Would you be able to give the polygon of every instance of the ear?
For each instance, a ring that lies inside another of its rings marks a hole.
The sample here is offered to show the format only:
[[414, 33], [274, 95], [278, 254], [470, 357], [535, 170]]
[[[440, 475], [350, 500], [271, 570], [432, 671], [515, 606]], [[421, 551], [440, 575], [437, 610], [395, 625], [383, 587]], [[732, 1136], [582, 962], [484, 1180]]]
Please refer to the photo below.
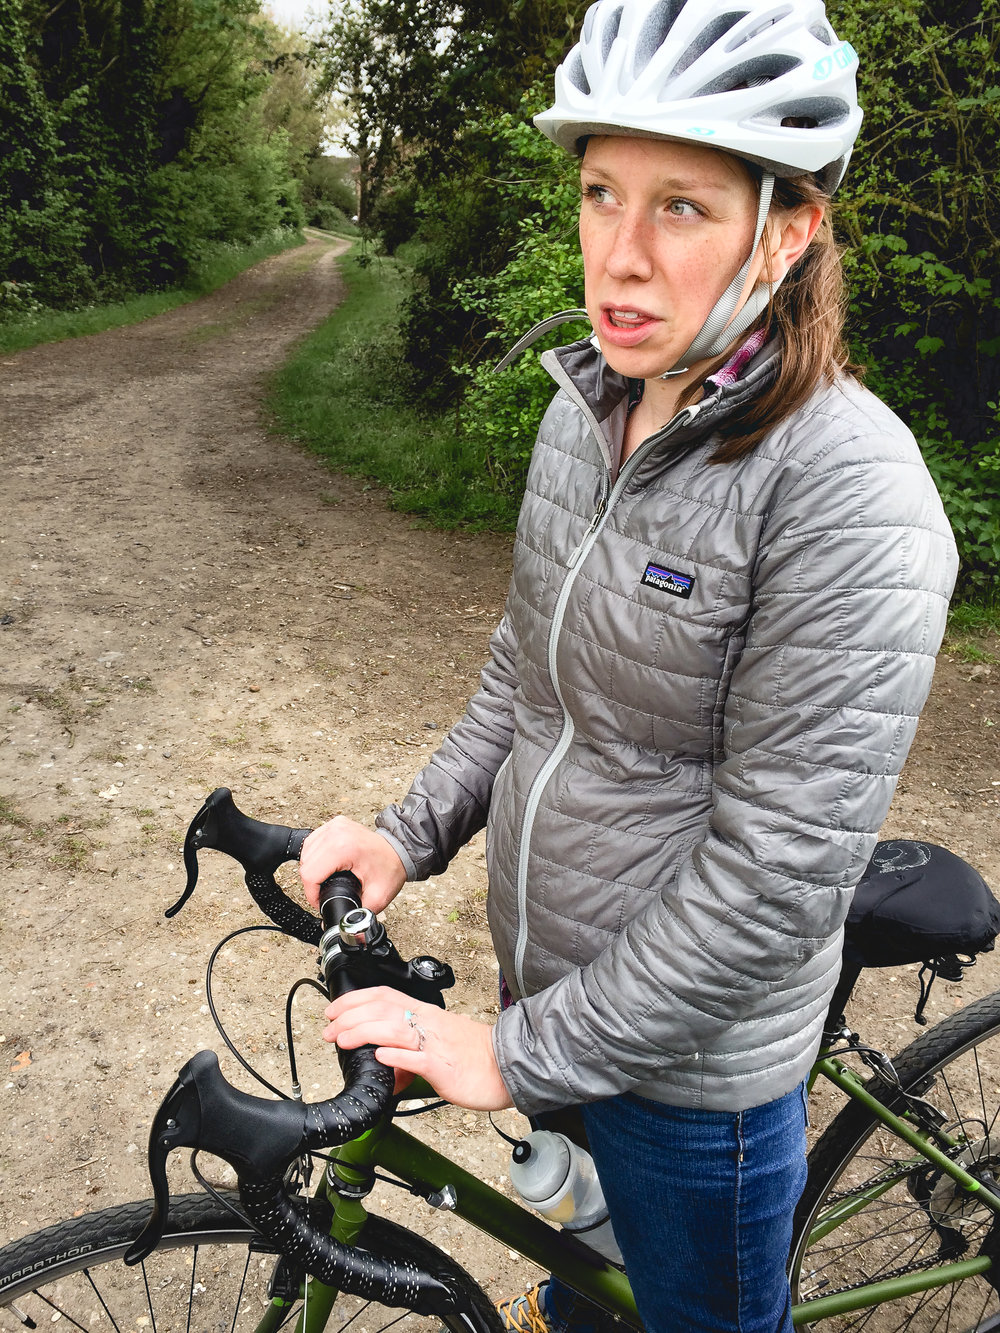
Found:
[[808, 247], [825, 216], [825, 209], [819, 204], [803, 204], [793, 209], [776, 215], [769, 231], [768, 247], [770, 258], [770, 280], [775, 283], [783, 278]]

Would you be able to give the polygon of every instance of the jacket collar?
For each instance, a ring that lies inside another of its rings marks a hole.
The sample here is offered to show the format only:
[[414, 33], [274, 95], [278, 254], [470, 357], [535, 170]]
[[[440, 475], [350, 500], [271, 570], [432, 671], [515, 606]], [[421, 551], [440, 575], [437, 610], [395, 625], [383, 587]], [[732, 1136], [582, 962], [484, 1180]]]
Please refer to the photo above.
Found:
[[[629, 381], [609, 366], [591, 338], [543, 353], [541, 363], [559, 386], [572, 398], [588, 420], [610, 471], [615, 472], [624, 415], [627, 409]], [[779, 341], [773, 337], [753, 357], [738, 380], [728, 385], [707, 384], [707, 395], [695, 405], [697, 410], [689, 422], [670, 434], [672, 447], [703, 439], [718, 428], [747, 402], [757, 396], [772, 382], [778, 371], [780, 352]]]

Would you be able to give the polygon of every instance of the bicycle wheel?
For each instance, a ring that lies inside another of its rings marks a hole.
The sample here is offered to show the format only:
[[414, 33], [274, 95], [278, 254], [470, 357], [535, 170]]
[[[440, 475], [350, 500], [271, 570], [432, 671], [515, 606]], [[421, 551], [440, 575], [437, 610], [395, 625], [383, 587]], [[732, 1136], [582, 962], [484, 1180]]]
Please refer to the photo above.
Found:
[[[206, 1194], [178, 1196], [171, 1200], [168, 1229], [159, 1248], [141, 1266], [126, 1269], [120, 1258], [150, 1215], [151, 1203], [142, 1202], [113, 1207], [50, 1227], [0, 1249], [0, 1329], [42, 1328], [59, 1321], [61, 1327], [121, 1333], [248, 1333], [257, 1328], [269, 1306], [271, 1284], [288, 1289], [293, 1302], [279, 1327], [292, 1329], [301, 1310], [298, 1278], [249, 1225]], [[387, 1253], [403, 1254], [422, 1267], [451, 1278], [465, 1296], [466, 1312], [433, 1319], [341, 1295], [326, 1326], [329, 1333], [350, 1326], [351, 1333], [373, 1333], [391, 1326], [407, 1333], [429, 1333], [442, 1327], [460, 1333], [498, 1333], [503, 1327], [491, 1302], [463, 1268], [424, 1239], [381, 1218], [371, 1216], [359, 1243]]]
[[[851, 1103], [832, 1122], [810, 1153], [808, 1181], [796, 1215], [790, 1266], [793, 1301], [831, 1295], [866, 1283], [918, 1272], [949, 1262], [996, 1254], [994, 1280], [1000, 1286], [1000, 1227], [994, 1215], [884, 1127], [858, 1103]], [[1000, 996], [999, 992], [978, 1001], [931, 1028], [894, 1061], [903, 1088], [930, 1101], [947, 1119], [944, 1129], [958, 1146], [952, 1155], [965, 1166], [985, 1167], [1000, 1178]], [[1000, 1330], [1000, 1298], [986, 1277], [979, 1276], [799, 1328], [817, 1328], [822, 1333], [863, 1330], [869, 1333], [994, 1330]], [[902, 1114], [903, 1104], [873, 1082], [873, 1089], [890, 1109]], [[832, 1227], [833, 1209], [849, 1216]]]

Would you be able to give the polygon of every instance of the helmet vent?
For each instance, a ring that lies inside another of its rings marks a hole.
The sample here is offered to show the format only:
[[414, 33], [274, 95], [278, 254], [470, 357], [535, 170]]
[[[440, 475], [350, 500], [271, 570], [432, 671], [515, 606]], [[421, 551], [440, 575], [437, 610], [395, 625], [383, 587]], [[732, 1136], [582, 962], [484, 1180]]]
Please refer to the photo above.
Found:
[[619, 6], [610, 16], [601, 33], [601, 58], [602, 64], [606, 64], [613, 44], [618, 34], [623, 6]]
[[686, 0], [660, 0], [649, 13], [635, 42], [633, 68], [633, 78], [638, 78], [665, 41], [679, 14], [684, 9]]
[[834, 127], [845, 122], [850, 117], [851, 108], [845, 101], [836, 97], [803, 98], [776, 104], [768, 113], [769, 120], [773, 117], [775, 122], [787, 128], [810, 129]]
[[745, 61], [726, 70], [723, 74], [698, 90], [695, 96], [706, 96], [758, 86], [779, 78], [801, 65], [801, 61], [791, 55], [771, 54]]
[[591, 89], [579, 51], [575, 48], [565, 65], [565, 73], [570, 83], [585, 96], [591, 95]]
[[726, 49], [730, 52], [751, 41], [758, 37], [776, 24], [781, 22], [790, 16], [793, 11], [791, 5], [787, 5], [774, 10], [753, 27], [739, 35], [738, 39], [734, 40]]
[[832, 195], [842, 176], [863, 119], [856, 95], [856, 55], [846, 41], [841, 49], [820, 0], [595, 0], [577, 6], [586, 10], [580, 42], [566, 54], [555, 78], [555, 104], [533, 118], [538, 129], [567, 152], [579, 155], [589, 135], [631, 135], [693, 142], [726, 151], [780, 179], [812, 174]]
[[704, 27], [694, 40], [690, 42], [671, 72], [670, 77], [664, 82], [659, 101], [670, 100], [673, 95], [670, 86], [671, 82], [682, 73], [747, 15], [744, 11], [734, 11], [719, 15]]

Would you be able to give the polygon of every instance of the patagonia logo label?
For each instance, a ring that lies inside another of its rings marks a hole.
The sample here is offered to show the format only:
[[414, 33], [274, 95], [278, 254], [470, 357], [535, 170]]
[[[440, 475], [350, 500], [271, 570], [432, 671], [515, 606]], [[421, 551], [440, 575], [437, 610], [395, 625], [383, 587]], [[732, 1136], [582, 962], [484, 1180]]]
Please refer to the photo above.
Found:
[[651, 562], [647, 566], [641, 580], [642, 584], [652, 587], [684, 599], [690, 598], [696, 577], [668, 569]]

